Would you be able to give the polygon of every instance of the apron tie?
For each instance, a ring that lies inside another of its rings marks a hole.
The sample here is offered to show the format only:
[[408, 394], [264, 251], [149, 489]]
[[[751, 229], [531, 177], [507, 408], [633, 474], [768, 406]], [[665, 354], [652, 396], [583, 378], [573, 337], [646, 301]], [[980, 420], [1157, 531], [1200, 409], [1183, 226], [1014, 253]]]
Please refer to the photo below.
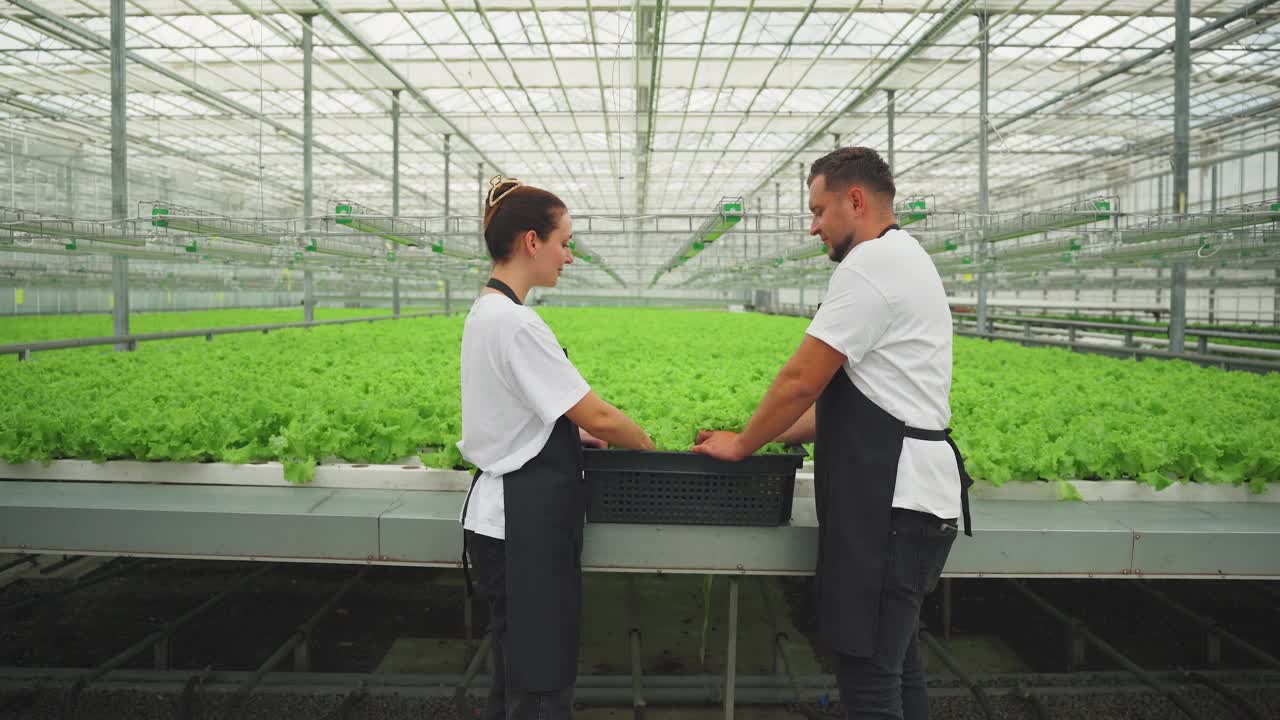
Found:
[[469, 565], [467, 533], [465, 531], [465, 525], [469, 505], [469, 501], [476, 484], [483, 470], [477, 469], [473, 477], [471, 484], [464, 502], [464, 506], [462, 512], [462, 519], [464, 526], [462, 556], [462, 568], [464, 577], [465, 598], [470, 599], [474, 594], [474, 592]]
[[942, 441], [947, 443], [954, 453], [961, 481], [961, 502], [965, 536], [972, 537], [971, 520], [968, 489], [973, 484], [973, 480], [966, 470], [963, 458], [955, 442], [951, 437], [951, 429], [941, 430], [928, 430], [906, 426], [904, 430], [904, 436], [910, 438], [929, 441]]

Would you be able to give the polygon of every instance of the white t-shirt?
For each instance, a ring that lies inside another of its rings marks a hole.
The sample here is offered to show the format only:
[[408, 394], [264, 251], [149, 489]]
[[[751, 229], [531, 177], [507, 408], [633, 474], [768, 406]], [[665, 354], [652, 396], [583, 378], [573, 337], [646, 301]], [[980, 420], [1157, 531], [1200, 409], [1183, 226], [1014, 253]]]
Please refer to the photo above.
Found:
[[[943, 284], [929, 255], [908, 232], [892, 229], [882, 237], [856, 244], [833, 272], [826, 297], [806, 332], [847, 356], [843, 369], [857, 388], [882, 409], [912, 427], [930, 430], [946, 429], [950, 421], [949, 397], [952, 375], [952, 320]], [[905, 438], [898, 466], [893, 507], [927, 512], [943, 518], [956, 518], [960, 513], [960, 477], [953, 452], [946, 442]]]
[[543, 449], [558, 419], [590, 392], [588, 384], [567, 358], [550, 328], [535, 311], [498, 294], [484, 293], [473, 304], [464, 324], [461, 353], [462, 439], [456, 444], [465, 459], [483, 470], [470, 495], [462, 521], [465, 529], [491, 537], [505, 540], [504, 474], [520, 469]]

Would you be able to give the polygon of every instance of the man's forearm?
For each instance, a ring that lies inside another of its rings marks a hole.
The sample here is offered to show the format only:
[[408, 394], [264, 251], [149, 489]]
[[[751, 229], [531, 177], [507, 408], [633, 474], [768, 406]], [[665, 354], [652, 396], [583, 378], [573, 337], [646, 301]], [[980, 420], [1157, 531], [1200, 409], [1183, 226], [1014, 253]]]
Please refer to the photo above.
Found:
[[797, 445], [816, 441], [816, 405], [811, 405], [798, 420], [776, 438], [775, 442], [791, 445]]
[[802, 420], [802, 416], [812, 409], [820, 390], [815, 392], [796, 379], [780, 375], [773, 383], [748, 423], [738, 438], [740, 449], [749, 456], [765, 444], [779, 439]]

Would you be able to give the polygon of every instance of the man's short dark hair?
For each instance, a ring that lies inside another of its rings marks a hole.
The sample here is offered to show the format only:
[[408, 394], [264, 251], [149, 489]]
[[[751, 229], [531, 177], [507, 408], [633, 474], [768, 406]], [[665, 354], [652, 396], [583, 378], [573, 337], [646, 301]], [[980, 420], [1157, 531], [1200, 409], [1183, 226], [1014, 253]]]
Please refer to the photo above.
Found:
[[820, 158], [813, 163], [807, 181], [810, 185], [819, 176], [824, 177], [828, 190], [841, 190], [855, 183], [863, 185], [872, 191], [886, 195], [891, 201], [896, 193], [894, 181], [888, 165], [875, 150], [864, 147], [845, 147], [836, 150]]

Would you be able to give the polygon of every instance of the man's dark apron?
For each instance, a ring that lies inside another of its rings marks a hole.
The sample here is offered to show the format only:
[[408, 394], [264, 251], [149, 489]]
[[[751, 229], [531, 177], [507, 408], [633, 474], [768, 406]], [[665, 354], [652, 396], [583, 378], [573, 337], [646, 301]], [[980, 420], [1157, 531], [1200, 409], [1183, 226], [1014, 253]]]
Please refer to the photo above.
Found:
[[962, 482], [961, 495], [966, 535], [971, 535], [967, 488], [972, 484], [948, 431], [927, 431], [909, 427], [871, 401], [852, 382], [841, 367], [817, 400], [814, 485], [819, 534], [817, 577], [820, 636], [831, 649], [854, 656], [870, 656], [874, 649], [883, 579], [886, 571], [892, 505], [899, 459], [905, 437], [947, 441], [955, 452]]
[[855, 386], [843, 368], [839, 368], [817, 401], [814, 476], [815, 499], [819, 529], [818, 563], [816, 572], [820, 636], [833, 651], [864, 658], [874, 652], [882, 587], [886, 570], [893, 496], [896, 486], [897, 468], [905, 437], [948, 442], [955, 454], [961, 480], [961, 500], [966, 535], [971, 535], [968, 490], [972, 482], [948, 430], [924, 430], [910, 427], [875, 404]]
[[[506, 683], [513, 691], [546, 692], [573, 686], [577, 673], [582, 592], [581, 553], [587, 494], [582, 472], [582, 449], [578, 427], [562, 415], [541, 451], [521, 468], [503, 475], [508, 629], [504, 653], [507, 668]], [[500, 290], [514, 302], [522, 304], [508, 286], [492, 278], [487, 286]], [[471, 588], [464, 540], [463, 562], [469, 595]], [[477, 470], [472, 482], [472, 490], [482, 471]], [[465, 520], [470, 491], [462, 513]]]

